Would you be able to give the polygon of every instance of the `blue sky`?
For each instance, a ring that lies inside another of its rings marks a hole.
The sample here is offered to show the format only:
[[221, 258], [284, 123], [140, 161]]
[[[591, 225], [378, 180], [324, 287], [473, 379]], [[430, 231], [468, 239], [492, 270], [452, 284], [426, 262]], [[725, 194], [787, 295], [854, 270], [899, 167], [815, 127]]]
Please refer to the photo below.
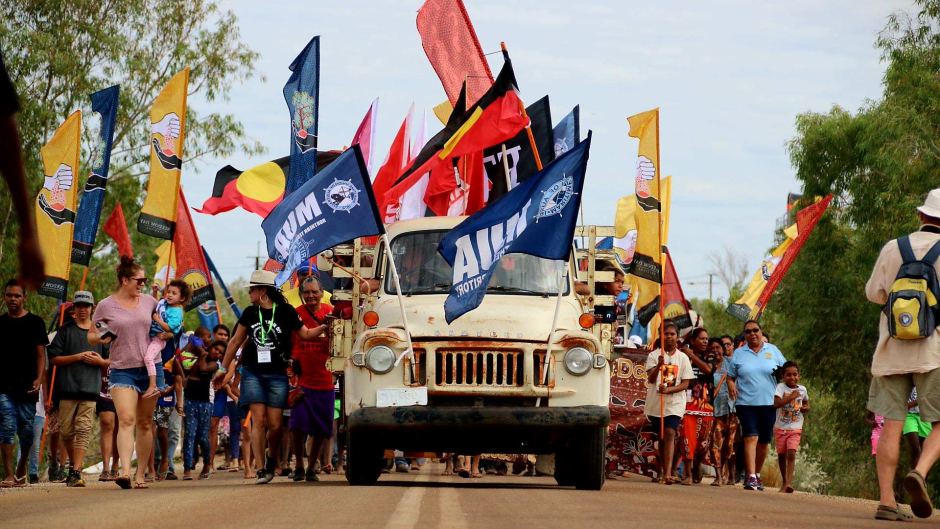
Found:
[[[806, 111], [827, 112], [834, 104], [853, 110], [880, 96], [884, 68], [873, 43], [891, 11], [914, 9], [909, 1], [886, 0], [759, 2], [742, 1], [677, 2], [521, 0], [515, 1], [464, 0], [485, 52], [498, 51], [500, 41], [507, 42], [524, 101], [531, 102], [549, 93], [555, 122], [580, 103], [582, 135], [592, 128], [594, 137], [583, 201], [586, 223], [612, 224], [617, 196], [632, 193], [636, 142], [627, 136], [626, 116], [660, 106], [662, 173], [674, 175], [670, 248], [688, 297], [707, 297], [708, 254], [729, 247], [744, 254], [753, 270], [772, 243], [775, 223], [784, 212], [786, 193], [799, 190], [785, 145], [793, 137], [795, 115]], [[287, 66], [313, 35], [321, 35], [320, 147], [331, 148], [346, 146], [374, 97], [380, 97], [375, 155], [379, 164], [411, 103], [428, 111], [432, 133], [439, 125], [429, 110], [447, 97], [422, 50], [414, 22], [420, 0], [371, 0], [367, 2], [263, 2], [240, 0], [221, 4], [238, 15], [242, 39], [260, 55], [257, 78], [233, 88], [229, 101], [208, 104], [196, 96], [189, 101], [198, 111], [223, 110], [238, 115], [249, 136], [267, 147], [262, 157], [211, 158], [184, 167], [183, 184], [189, 203], [196, 206], [210, 195], [215, 172], [227, 163], [243, 169], [289, 152], [289, 118], [281, 90], [288, 76]], [[193, 213], [200, 236], [226, 280], [248, 276], [258, 241], [264, 241], [259, 217], [238, 210], [213, 217]], [[489, 57], [495, 73], [501, 61], [498, 54]], [[724, 295], [724, 287], [716, 286], [715, 295]]]

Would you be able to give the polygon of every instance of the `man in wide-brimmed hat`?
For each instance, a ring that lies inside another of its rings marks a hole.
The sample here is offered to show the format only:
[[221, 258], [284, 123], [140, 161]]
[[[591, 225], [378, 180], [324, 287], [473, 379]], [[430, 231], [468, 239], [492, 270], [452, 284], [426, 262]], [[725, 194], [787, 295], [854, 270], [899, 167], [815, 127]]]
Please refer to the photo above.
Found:
[[[898, 510], [893, 485], [898, 459], [900, 440], [908, 410], [907, 401], [912, 389], [916, 386], [920, 416], [923, 421], [936, 425], [940, 420], [940, 325], [920, 338], [900, 339], [896, 330], [893, 337], [889, 325], [889, 319], [897, 315], [882, 311], [879, 327], [879, 339], [874, 353], [871, 370], [873, 377], [869, 393], [868, 410], [885, 417], [885, 424], [878, 445], [876, 459], [881, 499], [875, 518], [886, 520], [910, 520], [910, 514]], [[872, 302], [883, 306], [887, 303], [902, 264], [918, 259], [929, 262], [934, 258], [933, 267], [940, 276], [940, 259], [934, 259], [940, 252], [940, 187], [929, 192], [923, 205], [917, 208], [922, 227], [914, 233], [888, 242], [882, 249], [866, 287], [867, 298]], [[925, 477], [940, 454], [940, 429], [935, 428], [926, 440], [916, 467], [905, 477], [904, 485], [911, 497], [911, 508], [916, 516], [926, 518], [932, 514], [932, 505], [925, 484]], [[900, 325], [907, 325], [914, 318], [909, 314], [900, 314]], [[926, 297], [928, 301], [939, 294], [934, 286]]]

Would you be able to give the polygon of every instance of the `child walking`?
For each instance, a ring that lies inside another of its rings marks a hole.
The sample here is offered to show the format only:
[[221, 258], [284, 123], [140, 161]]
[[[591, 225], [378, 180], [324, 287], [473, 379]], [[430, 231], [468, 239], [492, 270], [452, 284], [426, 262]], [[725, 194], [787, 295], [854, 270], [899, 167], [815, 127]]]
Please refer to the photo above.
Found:
[[149, 335], [151, 340], [148, 346], [146, 367], [148, 372], [149, 386], [143, 397], [153, 396], [166, 388], [161, 359], [161, 354], [168, 341], [161, 338], [161, 334], [168, 332], [176, 336], [181, 333], [184, 313], [183, 304], [188, 300], [190, 293], [189, 285], [185, 281], [177, 279], [170, 282], [165, 289], [164, 298], [158, 302], [152, 316], [152, 323]]
[[777, 384], [774, 399], [774, 406], [777, 410], [774, 433], [780, 471], [783, 481], [780, 492], [790, 493], [794, 492], [793, 481], [796, 454], [799, 448], [804, 420], [804, 414], [809, 411], [809, 401], [806, 388], [799, 384], [800, 378], [799, 368], [796, 362], [788, 361], [782, 365], [782, 382]]

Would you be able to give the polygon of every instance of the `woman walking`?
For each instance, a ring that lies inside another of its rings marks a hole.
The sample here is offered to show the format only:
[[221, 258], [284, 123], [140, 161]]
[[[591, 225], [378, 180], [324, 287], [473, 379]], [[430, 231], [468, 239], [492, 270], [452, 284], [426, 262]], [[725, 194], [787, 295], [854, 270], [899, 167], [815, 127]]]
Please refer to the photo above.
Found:
[[[130, 476], [132, 456], [136, 445], [136, 455], [139, 461], [133, 484], [133, 488], [146, 488], [145, 473], [153, 444], [152, 419], [157, 398], [156, 394], [144, 397], [149, 385], [148, 364], [154, 362], [147, 356], [151, 318], [158, 300], [141, 292], [147, 281], [143, 268], [130, 257], [122, 257], [117, 269], [118, 286], [114, 293], [100, 302], [93, 318], [94, 325], [88, 332], [88, 342], [94, 346], [101, 344], [110, 345], [110, 370], [109, 385], [118, 420], [117, 448], [120, 457], [121, 469], [115, 481], [122, 489], [129, 489], [132, 485]], [[170, 339], [173, 335], [166, 332], [162, 339]]]

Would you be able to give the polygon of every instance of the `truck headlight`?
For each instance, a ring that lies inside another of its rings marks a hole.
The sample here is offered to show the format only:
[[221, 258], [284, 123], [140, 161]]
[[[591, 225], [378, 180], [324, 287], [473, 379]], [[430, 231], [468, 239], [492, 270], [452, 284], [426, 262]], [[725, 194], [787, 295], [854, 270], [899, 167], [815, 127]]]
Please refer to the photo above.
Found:
[[568, 350], [564, 356], [564, 364], [569, 373], [578, 376], [584, 375], [591, 369], [593, 360], [593, 355], [586, 349], [582, 347], [575, 347]]
[[388, 373], [394, 366], [396, 359], [396, 355], [389, 347], [382, 345], [372, 347], [368, 350], [365, 356], [365, 361], [366, 367], [375, 373], [380, 374]]

